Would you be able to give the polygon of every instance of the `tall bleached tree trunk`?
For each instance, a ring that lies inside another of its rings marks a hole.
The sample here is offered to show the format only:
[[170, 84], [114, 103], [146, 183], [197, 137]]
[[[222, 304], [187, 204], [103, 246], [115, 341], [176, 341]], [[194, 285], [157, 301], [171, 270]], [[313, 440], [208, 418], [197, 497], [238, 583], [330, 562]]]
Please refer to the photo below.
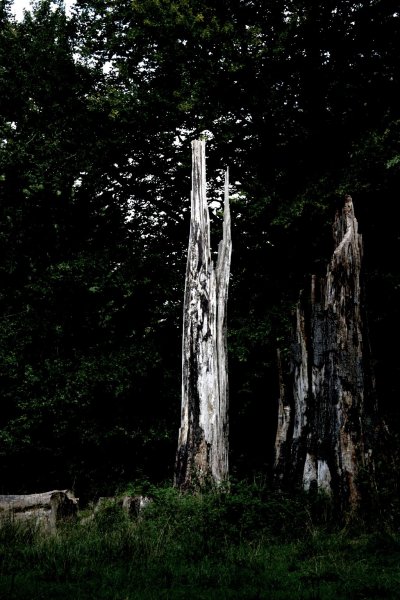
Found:
[[225, 180], [223, 238], [219, 245], [217, 262], [215, 266], [211, 258], [209, 215], [206, 194], [205, 147], [204, 141], [192, 141], [192, 173], [191, 218], [185, 288], [183, 327], [182, 372], [182, 410], [175, 470], [175, 485], [181, 488], [192, 488], [206, 484], [219, 484], [228, 478], [228, 396], [226, 316], [231, 254], [231, 244], [228, 171]]
[[333, 227], [335, 249], [325, 277], [319, 282], [313, 276], [309, 300], [302, 294], [296, 311], [294, 340], [292, 345], [288, 380], [283, 383], [282, 368], [279, 369], [281, 379], [275, 454], [275, 473], [282, 486], [302, 486], [305, 490], [318, 489], [332, 495], [342, 508], [355, 508], [359, 500], [358, 475], [371, 459], [372, 443], [367, 431], [376, 416], [374, 385], [369, 359], [369, 348], [363, 312], [363, 296], [360, 281], [362, 254], [362, 239], [359, 234], [351, 197], [347, 195], [342, 213], [337, 215]]

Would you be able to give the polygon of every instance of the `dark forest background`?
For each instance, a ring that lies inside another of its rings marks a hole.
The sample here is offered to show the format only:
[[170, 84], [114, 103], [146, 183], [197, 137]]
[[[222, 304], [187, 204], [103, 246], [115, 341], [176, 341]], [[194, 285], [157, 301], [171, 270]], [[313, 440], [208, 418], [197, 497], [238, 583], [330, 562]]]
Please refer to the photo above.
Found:
[[[232, 476], [242, 478], [259, 472], [268, 476], [273, 450], [278, 394], [276, 351], [288, 352], [292, 310], [301, 289], [309, 289], [311, 273], [324, 274], [332, 249], [331, 223], [345, 193], [351, 193], [364, 242], [364, 278], [371, 347], [380, 409], [395, 439], [399, 428], [400, 233], [397, 214], [400, 184], [400, 8], [390, 0], [305, 2], [301, 0], [174, 0], [78, 0], [72, 15], [66, 16], [62, 2], [38, 1], [20, 23], [12, 17], [8, 0], [0, 2], [0, 493], [21, 493], [69, 487], [82, 496], [104, 495], [133, 480], [171, 481], [180, 419], [181, 320], [189, 217], [191, 139], [206, 136], [210, 203], [222, 196], [221, 172], [229, 165], [232, 185], [233, 256], [229, 305], [230, 436]], [[222, 218], [217, 207], [212, 213], [212, 232], [218, 242]]]

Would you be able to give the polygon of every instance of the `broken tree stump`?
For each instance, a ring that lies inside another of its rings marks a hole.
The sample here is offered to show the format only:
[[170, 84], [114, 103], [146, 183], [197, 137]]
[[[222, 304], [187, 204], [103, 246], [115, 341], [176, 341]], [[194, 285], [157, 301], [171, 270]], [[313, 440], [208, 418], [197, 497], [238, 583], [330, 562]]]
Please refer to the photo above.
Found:
[[312, 277], [310, 299], [302, 294], [296, 310], [294, 334], [287, 380], [282, 383], [282, 368], [280, 368], [280, 392], [275, 450], [275, 475], [281, 487], [302, 487], [306, 490], [319, 490], [331, 495], [342, 509], [355, 508], [359, 501], [358, 475], [371, 459], [372, 445], [367, 430], [376, 417], [375, 389], [370, 363], [368, 337], [365, 324], [363, 291], [360, 281], [362, 257], [362, 241], [350, 196], [346, 196], [342, 213], [337, 215], [333, 227], [335, 248], [325, 277], [318, 281]]
[[209, 214], [206, 195], [205, 141], [192, 141], [192, 173], [191, 218], [185, 286], [182, 353], [182, 398], [181, 421], [176, 459], [174, 483], [181, 488], [190, 488], [207, 483], [219, 484], [228, 478], [228, 393], [226, 317], [231, 254], [231, 242], [228, 171], [225, 178], [223, 238], [219, 245], [217, 263], [213, 263], [211, 256]]

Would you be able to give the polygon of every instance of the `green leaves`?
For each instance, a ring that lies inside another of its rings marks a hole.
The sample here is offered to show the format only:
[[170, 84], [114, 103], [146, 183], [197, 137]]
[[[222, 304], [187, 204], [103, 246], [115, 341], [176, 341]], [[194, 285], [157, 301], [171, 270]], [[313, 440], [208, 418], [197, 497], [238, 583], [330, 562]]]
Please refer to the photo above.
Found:
[[[190, 183], [190, 139], [210, 130], [206, 157], [211, 200], [219, 197], [219, 171], [229, 164], [233, 186], [233, 254], [229, 308], [232, 465], [266, 468], [272, 445], [277, 392], [276, 337], [285, 349], [291, 307], [312, 273], [324, 271], [331, 248], [331, 223], [342, 193], [352, 193], [367, 250], [365, 259], [372, 325], [383, 397], [396, 397], [399, 377], [388, 376], [384, 364], [395, 374], [399, 370], [384, 341], [399, 322], [397, 278], [398, 234], [396, 220], [386, 218], [396, 200], [399, 183], [399, 64], [396, 43], [400, 20], [394, 3], [304, 3], [174, 0], [115, 1], [77, 0], [72, 18], [66, 17], [62, 5], [40, 0], [20, 24], [9, 16], [9, 2], [1, 3], [0, 36], [0, 367], [3, 435], [14, 440], [3, 479], [15, 483], [12, 467], [21, 459], [26, 479], [32, 486], [57, 474], [68, 479], [90, 471], [93, 485], [107, 479], [107, 485], [137, 468], [165, 474], [172, 465], [179, 418], [181, 311], [188, 227]], [[30, 439], [33, 456], [17, 454], [18, 440]], [[57, 459], [36, 471], [31, 467], [52, 452]], [[71, 447], [76, 449], [68, 465], [66, 457]], [[382, 199], [389, 210], [376, 210]]]

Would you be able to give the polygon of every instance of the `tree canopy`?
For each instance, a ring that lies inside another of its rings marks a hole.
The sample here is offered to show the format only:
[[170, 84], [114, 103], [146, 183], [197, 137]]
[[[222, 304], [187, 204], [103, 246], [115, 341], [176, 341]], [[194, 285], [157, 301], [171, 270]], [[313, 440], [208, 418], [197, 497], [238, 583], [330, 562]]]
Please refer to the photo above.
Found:
[[11, 16], [9, 0], [0, 0], [0, 388], [3, 402], [0, 414], [0, 468], [3, 492], [32, 490], [45, 485], [75, 486], [84, 493], [113, 490], [118, 483], [142, 476], [157, 480], [171, 477], [179, 424], [181, 321], [190, 199], [190, 140], [206, 135], [209, 199], [215, 201], [213, 230], [219, 238], [222, 169], [230, 165], [233, 247], [231, 286], [228, 310], [232, 473], [267, 472], [273, 447], [278, 393], [276, 351], [287, 349], [292, 307], [301, 288], [308, 288], [310, 273], [322, 273], [332, 249], [331, 224], [343, 193], [352, 193], [366, 250], [365, 277], [372, 351], [381, 406], [396, 430], [399, 414], [395, 400], [400, 380], [398, 361], [387, 340], [398, 335], [400, 318], [399, 231], [394, 214], [400, 180], [400, 68], [397, 51], [400, 33], [398, 4], [389, 0], [326, 2], [238, 0], [155, 0], [131, 1], [77, 0], [72, 15], [66, 16], [62, 1], [38, 0], [19, 23]]

